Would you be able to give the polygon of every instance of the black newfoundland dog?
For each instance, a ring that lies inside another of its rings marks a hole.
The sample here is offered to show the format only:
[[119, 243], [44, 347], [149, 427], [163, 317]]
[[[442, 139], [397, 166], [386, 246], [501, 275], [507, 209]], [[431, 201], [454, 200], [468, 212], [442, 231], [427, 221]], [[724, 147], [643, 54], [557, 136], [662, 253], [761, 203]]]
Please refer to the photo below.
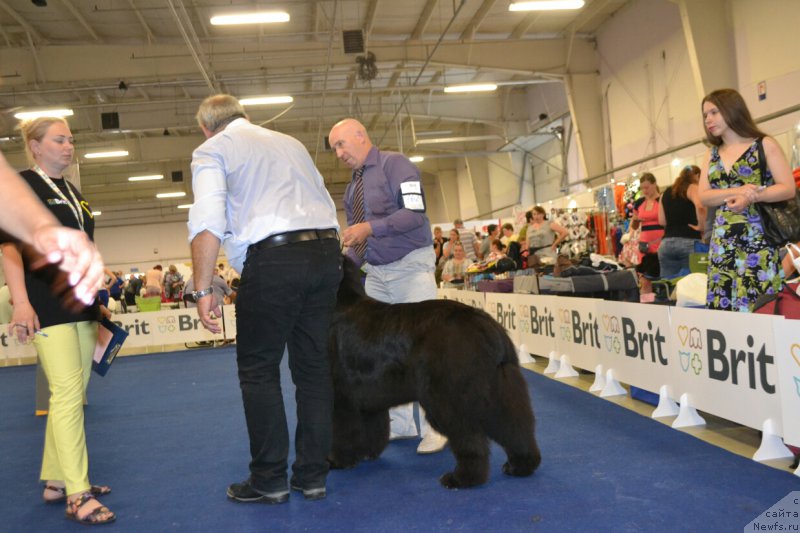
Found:
[[489, 438], [504, 447], [508, 459], [502, 470], [511, 476], [530, 476], [540, 463], [540, 454], [534, 435], [534, 418], [526, 384], [522, 376], [515, 348], [503, 328], [485, 312], [454, 301], [438, 300], [392, 305], [377, 301], [365, 295], [358, 268], [348, 259], [344, 259], [344, 278], [339, 289], [337, 306], [331, 330], [330, 349], [335, 400], [332, 450], [329, 460], [332, 468], [351, 468], [361, 460], [377, 458], [387, 445], [389, 437], [389, 408], [417, 400], [425, 410], [429, 423], [447, 438], [457, 462], [455, 470], [441, 476], [440, 483], [450, 489], [476, 486], [487, 482], [489, 466]]

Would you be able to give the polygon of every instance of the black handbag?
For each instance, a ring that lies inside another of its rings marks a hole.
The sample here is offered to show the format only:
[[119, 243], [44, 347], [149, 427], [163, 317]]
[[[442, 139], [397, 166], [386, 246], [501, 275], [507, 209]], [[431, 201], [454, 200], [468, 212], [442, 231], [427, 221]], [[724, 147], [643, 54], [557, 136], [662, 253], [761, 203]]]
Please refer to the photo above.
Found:
[[[779, 247], [789, 242], [800, 242], [800, 190], [796, 190], [794, 199], [776, 202], [755, 202], [756, 209], [761, 218], [766, 242], [772, 246]], [[767, 186], [767, 164], [762, 141], [760, 137], [757, 141], [758, 155], [762, 186]]]

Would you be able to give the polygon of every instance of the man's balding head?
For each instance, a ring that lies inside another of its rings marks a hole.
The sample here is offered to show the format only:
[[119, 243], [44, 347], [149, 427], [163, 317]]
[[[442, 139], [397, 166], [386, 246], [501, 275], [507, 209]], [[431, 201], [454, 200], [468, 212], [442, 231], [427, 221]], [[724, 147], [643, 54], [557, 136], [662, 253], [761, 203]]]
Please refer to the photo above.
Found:
[[356, 119], [349, 118], [338, 122], [331, 129], [329, 135], [329, 143], [336, 156], [351, 168], [356, 169], [364, 165], [368, 153], [373, 146], [364, 126]]

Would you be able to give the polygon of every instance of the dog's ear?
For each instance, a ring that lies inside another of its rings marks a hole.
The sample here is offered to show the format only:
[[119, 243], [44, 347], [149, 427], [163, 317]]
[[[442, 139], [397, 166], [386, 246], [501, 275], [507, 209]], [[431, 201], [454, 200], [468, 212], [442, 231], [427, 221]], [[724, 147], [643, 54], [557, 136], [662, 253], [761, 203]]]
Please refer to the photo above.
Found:
[[343, 275], [337, 296], [337, 306], [349, 306], [366, 297], [363, 281], [363, 277], [361, 269], [348, 256], [343, 256], [342, 261]]

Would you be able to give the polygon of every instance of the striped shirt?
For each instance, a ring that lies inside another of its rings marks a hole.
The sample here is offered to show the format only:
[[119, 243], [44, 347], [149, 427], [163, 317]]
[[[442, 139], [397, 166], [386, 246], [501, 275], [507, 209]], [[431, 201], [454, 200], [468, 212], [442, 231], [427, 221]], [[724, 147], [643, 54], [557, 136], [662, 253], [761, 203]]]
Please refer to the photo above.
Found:
[[477, 256], [475, 250], [475, 234], [470, 230], [462, 227], [460, 228], [456, 228], [459, 233], [461, 242], [465, 251], [467, 257], [473, 262], [477, 262]]

